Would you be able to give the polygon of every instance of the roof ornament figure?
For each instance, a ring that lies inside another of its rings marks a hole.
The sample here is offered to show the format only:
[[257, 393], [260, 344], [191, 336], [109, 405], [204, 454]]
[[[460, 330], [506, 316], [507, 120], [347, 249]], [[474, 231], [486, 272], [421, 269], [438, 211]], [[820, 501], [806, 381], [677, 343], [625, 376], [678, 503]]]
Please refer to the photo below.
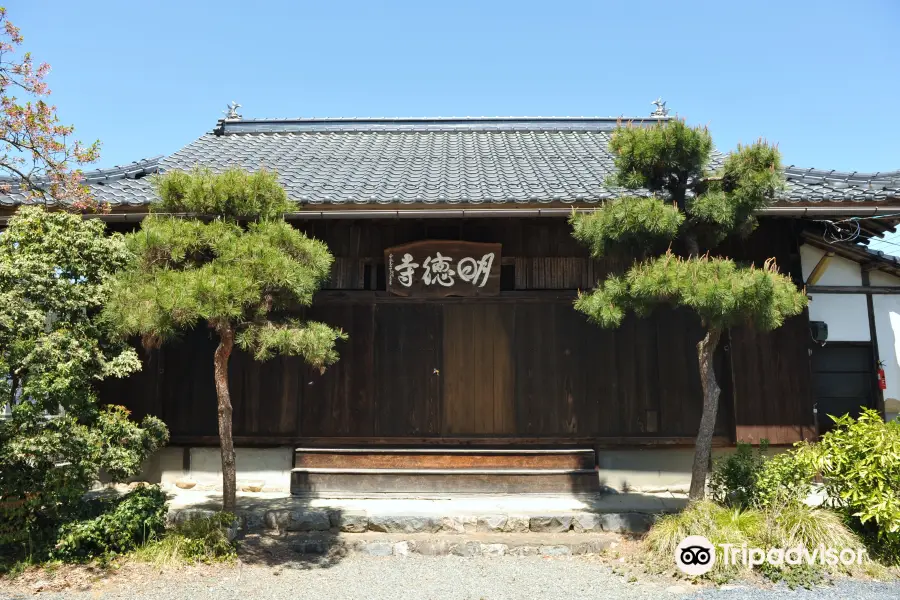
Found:
[[227, 111], [221, 111], [226, 114], [225, 119], [228, 120], [239, 120], [243, 118], [237, 111], [242, 105], [234, 101], [233, 101], [226, 106]]
[[669, 111], [666, 107], [666, 101], [663, 101], [661, 97], [658, 98], [650, 104], [656, 106], [656, 108], [651, 114], [651, 116], [656, 117], [664, 117], [668, 115]]

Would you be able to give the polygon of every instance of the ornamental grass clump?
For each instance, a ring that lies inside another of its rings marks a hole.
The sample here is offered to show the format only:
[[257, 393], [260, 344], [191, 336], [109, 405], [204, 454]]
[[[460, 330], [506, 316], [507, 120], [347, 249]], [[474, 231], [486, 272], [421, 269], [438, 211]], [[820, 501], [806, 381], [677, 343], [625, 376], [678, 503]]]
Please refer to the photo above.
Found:
[[808, 298], [788, 276], [781, 274], [772, 258], [757, 265], [743, 265], [712, 253], [728, 236], [749, 234], [756, 226], [754, 212], [770, 205], [784, 184], [779, 150], [763, 141], [740, 147], [726, 157], [715, 173], [711, 169], [712, 140], [706, 128], [690, 128], [678, 119], [648, 127], [620, 126], [612, 135], [609, 147], [614, 155], [616, 170], [609, 183], [628, 189], [641, 189], [635, 196], [608, 201], [592, 212], [573, 212], [570, 220], [574, 237], [588, 247], [596, 258], [617, 253], [633, 262], [623, 274], [611, 274], [590, 291], [580, 292], [574, 307], [602, 327], [617, 328], [630, 312], [642, 318], [658, 306], [687, 307], [696, 314], [704, 331], [696, 346], [702, 394], [702, 414], [697, 434], [690, 490], [691, 500], [703, 500], [720, 392], [713, 366], [713, 356], [724, 331], [733, 326], [750, 325], [764, 331], [780, 327], [785, 319], [802, 313]]
[[151, 563], [157, 567], [171, 566], [186, 563], [208, 563], [233, 560], [236, 556], [236, 547], [230, 534], [235, 528], [235, 516], [230, 513], [220, 512], [207, 517], [197, 517], [180, 522], [155, 539], [150, 540], [134, 554], [137, 559]]
[[[827, 509], [811, 507], [801, 503], [792, 503], [760, 509], [751, 507], [726, 507], [708, 500], [692, 503], [682, 512], [662, 517], [651, 529], [644, 539], [645, 563], [654, 572], [668, 572], [677, 576], [686, 576], [676, 569], [675, 556], [678, 545], [688, 536], [703, 536], [713, 544], [716, 550], [716, 559], [713, 569], [700, 578], [721, 583], [749, 576], [754, 571], [773, 581], [783, 581], [792, 587], [809, 587], [832, 575], [869, 573], [873, 566], [866, 556], [855, 565], [823, 564], [820, 558], [826, 549], [851, 549], [855, 551], [865, 548], [862, 541], [842, 520], [840, 516]], [[751, 565], [739, 558], [745, 549], [760, 549], [768, 555], [770, 550], [807, 549], [818, 554], [812, 564], [802, 563], [797, 565], [764, 563], [759, 565]], [[729, 545], [730, 551], [737, 551], [738, 560], [726, 560], [724, 545]]]

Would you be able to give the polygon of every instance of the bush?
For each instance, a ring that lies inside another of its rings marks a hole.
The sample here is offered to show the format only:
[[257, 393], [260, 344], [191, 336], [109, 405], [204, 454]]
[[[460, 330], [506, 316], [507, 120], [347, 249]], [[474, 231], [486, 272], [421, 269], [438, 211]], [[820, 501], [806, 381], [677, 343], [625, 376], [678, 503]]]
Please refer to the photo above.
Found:
[[738, 443], [736, 451], [732, 454], [717, 460], [710, 481], [711, 496], [717, 502], [726, 506], [764, 508], [773, 504], [803, 503], [812, 490], [812, 484], [817, 472], [817, 447], [804, 443], [799, 443], [791, 450], [767, 457], [768, 442], [763, 440], [756, 451], [749, 443]]
[[58, 540], [52, 552], [52, 558], [68, 562], [81, 561], [97, 557], [105, 558], [133, 550], [152, 537], [160, 535], [165, 530], [166, 506], [166, 496], [157, 486], [141, 486], [116, 500], [103, 502], [98, 516], [65, 524], [60, 528]]
[[103, 469], [112, 474], [113, 480], [121, 480], [138, 472], [141, 462], [166, 441], [168, 434], [162, 422], [153, 417], [146, 417], [140, 425], [128, 419], [128, 411], [121, 407], [109, 407], [100, 412], [92, 426], [86, 426], [70, 416], [48, 419], [22, 412], [0, 422], [0, 553], [3, 557], [44, 559], [56, 543], [60, 527], [65, 523], [84, 518], [86, 508], [83, 498]]
[[755, 476], [754, 489], [755, 497], [753, 501], [756, 506], [764, 508], [774, 505], [783, 505], [802, 504], [812, 492], [813, 483], [818, 471], [817, 461], [819, 449], [815, 446], [800, 442], [793, 449], [776, 455], [766, 460]]
[[834, 418], [835, 428], [823, 436], [819, 443], [818, 465], [831, 501], [870, 544], [871, 548], [885, 561], [900, 565], [900, 421], [884, 422], [876, 411], [866, 409], [856, 421], [848, 416]]
[[186, 562], [203, 562], [207, 563], [235, 558], [235, 545], [230, 541], [229, 530], [234, 527], [235, 518], [233, 514], [222, 512], [209, 517], [192, 519], [178, 524], [161, 538], [148, 542], [138, 553], [138, 558], [162, 566]]
[[763, 440], [758, 450], [754, 450], [751, 444], [739, 442], [734, 453], [721, 458], [716, 461], [709, 485], [712, 497], [718, 503], [729, 506], [746, 507], [753, 505], [757, 496], [756, 487], [756, 479], [766, 460], [765, 453], [768, 447], [768, 442]]

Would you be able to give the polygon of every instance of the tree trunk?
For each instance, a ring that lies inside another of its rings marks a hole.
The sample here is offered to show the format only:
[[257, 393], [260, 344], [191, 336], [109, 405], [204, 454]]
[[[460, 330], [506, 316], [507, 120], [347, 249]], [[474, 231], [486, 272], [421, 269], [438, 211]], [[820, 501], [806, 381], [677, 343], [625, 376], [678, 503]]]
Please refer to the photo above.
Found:
[[215, 329], [219, 335], [220, 341], [214, 355], [214, 373], [218, 404], [218, 428], [220, 441], [223, 481], [223, 511], [236, 513], [236, 465], [232, 431], [232, 406], [230, 398], [228, 375], [229, 358], [233, 348], [234, 340], [234, 331], [230, 322], [216, 324]]
[[691, 482], [689, 497], [691, 501], [704, 499], [705, 495], [706, 478], [711, 456], [711, 449], [717, 414], [719, 397], [721, 390], [716, 381], [713, 362], [714, 354], [721, 335], [721, 330], [717, 328], [710, 328], [703, 339], [697, 345], [698, 359], [703, 396], [703, 408], [699, 431], [696, 440]]

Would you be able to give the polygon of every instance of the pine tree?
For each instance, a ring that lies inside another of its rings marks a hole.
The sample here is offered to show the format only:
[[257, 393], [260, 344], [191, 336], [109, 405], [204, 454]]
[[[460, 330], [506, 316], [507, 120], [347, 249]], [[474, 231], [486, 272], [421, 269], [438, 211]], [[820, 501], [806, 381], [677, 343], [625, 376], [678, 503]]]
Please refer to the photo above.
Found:
[[262, 171], [251, 174], [235, 169], [217, 175], [208, 170], [168, 173], [155, 181], [160, 200], [138, 230], [125, 238], [136, 259], [116, 276], [103, 314], [123, 336], [140, 336], [145, 348], [154, 348], [204, 323], [219, 337], [213, 359], [218, 408], [218, 425], [222, 457], [224, 511], [234, 512], [236, 489], [235, 456], [232, 437], [232, 409], [228, 381], [228, 361], [235, 344], [262, 361], [276, 355], [295, 355], [322, 369], [338, 360], [335, 343], [346, 335], [322, 323], [299, 320], [291, 316], [297, 308], [310, 305], [316, 291], [329, 274], [333, 258], [325, 244], [302, 234], [281, 217], [292, 206], [274, 174]]
[[712, 256], [711, 251], [730, 235], [748, 235], [756, 226], [754, 212], [769, 205], [784, 184], [779, 150], [763, 141], [738, 148], [726, 157], [716, 173], [709, 173], [713, 143], [706, 128], [691, 128], [679, 119], [649, 127], [619, 126], [609, 141], [617, 169], [610, 182], [623, 188], [649, 190], [650, 196], [624, 197], [608, 202], [594, 212], [574, 212], [570, 220], [575, 238], [588, 246], [596, 258], [615, 252], [636, 258], [624, 274], [611, 275], [588, 293], [580, 293], [574, 307], [602, 327], [618, 327], [629, 311], [642, 318], [658, 305], [690, 308], [699, 316], [705, 333], [697, 345], [699, 373], [703, 392], [703, 410], [695, 447], [690, 494], [691, 500], [703, 499], [720, 392], [713, 368], [713, 355], [723, 332], [734, 325], [748, 324], [767, 331], [781, 326], [786, 318], [803, 312], [808, 297], [787, 277], [779, 273], [773, 258], [758, 266], [742, 266], [727, 258]]

